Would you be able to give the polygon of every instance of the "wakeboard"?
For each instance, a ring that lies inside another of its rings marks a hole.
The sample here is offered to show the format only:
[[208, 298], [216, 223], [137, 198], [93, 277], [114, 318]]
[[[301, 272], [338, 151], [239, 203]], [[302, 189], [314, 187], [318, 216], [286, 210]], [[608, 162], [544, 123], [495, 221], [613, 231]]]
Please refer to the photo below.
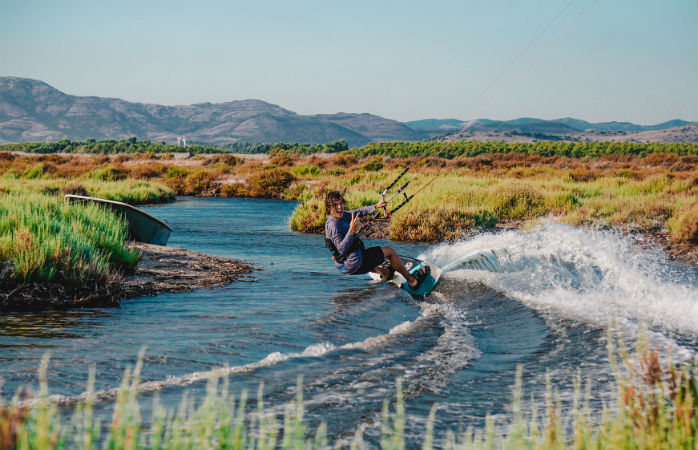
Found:
[[[415, 289], [411, 289], [403, 276], [396, 272], [392, 278], [386, 281], [404, 290], [414, 296], [421, 297], [428, 295], [437, 286], [442, 274], [442, 270], [438, 267], [428, 262], [413, 258], [400, 255], [399, 256], [409, 273], [413, 273], [422, 270], [423, 267], [427, 266], [430, 268], [430, 272], [426, 279]], [[382, 277], [377, 273], [369, 271], [369, 275], [375, 280], [382, 280]], [[383, 264], [387, 265], [387, 262]]]

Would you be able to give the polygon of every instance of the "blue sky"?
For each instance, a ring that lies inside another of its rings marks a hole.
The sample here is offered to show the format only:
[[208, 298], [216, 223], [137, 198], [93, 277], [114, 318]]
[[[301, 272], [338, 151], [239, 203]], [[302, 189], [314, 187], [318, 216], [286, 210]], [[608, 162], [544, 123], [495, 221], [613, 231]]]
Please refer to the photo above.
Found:
[[[613, 120], [650, 124], [676, 118], [698, 120], [698, 3], [694, 0], [657, 0], [399, 1], [192, 1], [89, 1], [1, 0], [0, 5], [0, 74], [40, 79], [69, 94], [117, 97], [132, 101], [170, 105], [258, 98], [302, 114], [345, 112], [368, 112], [403, 121], [430, 118], [478, 118], [509, 119], [526, 116], [550, 119], [569, 116], [595, 122]], [[522, 50], [549, 25], [546, 31], [522, 54]]]

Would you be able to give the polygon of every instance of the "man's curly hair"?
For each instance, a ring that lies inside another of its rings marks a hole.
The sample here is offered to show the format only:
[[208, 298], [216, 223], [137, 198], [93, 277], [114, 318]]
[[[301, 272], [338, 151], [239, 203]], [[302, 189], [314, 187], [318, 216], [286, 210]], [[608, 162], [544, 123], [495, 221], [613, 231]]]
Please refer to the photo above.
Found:
[[326, 214], [329, 215], [332, 207], [336, 202], [340, 201], [344, 201], [343, 195], [338, 191], [331, 191], [326, 194], [325, 200], [325, 204]]

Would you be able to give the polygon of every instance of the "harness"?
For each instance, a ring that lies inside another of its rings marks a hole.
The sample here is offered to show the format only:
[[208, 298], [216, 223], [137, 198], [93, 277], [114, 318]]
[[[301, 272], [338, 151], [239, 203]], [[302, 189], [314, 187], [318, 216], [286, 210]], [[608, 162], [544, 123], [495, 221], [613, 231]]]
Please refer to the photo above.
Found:
[[352, 244], [345, 254], [340, 253], [336, 247], [331, 239], [325, 237], [325, 243], [332, 255], [335, 261], [341, 264], [345, 261], [350, 254], [359, 249], [364, 250], [364, 245], [362, 241], [358, 238], [353, 241]]

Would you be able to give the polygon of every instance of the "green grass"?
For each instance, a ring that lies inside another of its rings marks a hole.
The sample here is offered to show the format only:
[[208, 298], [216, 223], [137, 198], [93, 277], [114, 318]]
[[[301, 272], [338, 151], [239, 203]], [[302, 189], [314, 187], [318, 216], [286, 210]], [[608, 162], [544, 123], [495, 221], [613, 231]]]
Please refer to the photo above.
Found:
[[[695, 217], [695, 202], [690, 203], [698, 193], [698, 186], [690, 179], [677, 178], [661, 173], [638, 179], [608, 174], [584, 181], [576, 181], [569, 170], [538, 168], [531, 174], [519, 177], [520, 171], [510, 170], [500, 173], [475, 172], [465, 168], [446, 171], [436, 168], [427, 170], [416, 178], [406, 190], [409, 195], [436, 177], [434, 181], [394, 215], [390, 227], [391, 238], [398, 240], [436, 241], [457, 238], [464, 232], [475, 227], [490, 227], [497, 223], [517, 222], [524, 223], [551, 217], [559, 222], [602, 227], [623, 227], [632, 231], [649, 232], [668, 228], [676, 240], [695, 241], [698, 236]], [[295, 210], [291, 223], [293, 231], [318, 232], [325, 208], [318, 208], [327, 190], [336, 189], [345, 192], [349, 209], [377, 202], [379, 198], [376, 192], [386, 186], [399, 172], [399, 168], [373, 173], [360, 172], [334, 178], [321, 190], [312, 191], [309, 199]], [[390, 203], [390, 208], [396, 207], [402, 200], [401, 196]]]
[[174, 201], [176, 197], [174, 191], [163, 184], [140, 180], [101, 181], [89, 178], [76, 180], [60, 179], [18, 179], [6, 176], [0, 178], [0, 193], [38, 193], [48, 195], [62, 196], [62, 189], [65, 193], [67, 187], [73, 189], [78, 186], [83, 188], [86, 195], [112, 200], [120, 201], [135, 205], [144, 204], [161, 203]]
[[[288, 404], [282, 417], [265, 410], [262, 384], [259, 389], [257, 407], [248, 411], [246, 391], [237, 397], [229, 392], [227, 378], [218, 378], [213, 370], [207, 385], [205, 398], [197, 402], [185, 390], [178, 408], [163, 408], [155, 394], [149, 425], [144, 425], [138, 398], [139, 375], [143, 356], [141, 351], [136, 366], [127, 368], [113, 407], [110, 423], [102, 423], [93, 416], [95, 368], [90, 371], [87, 391], [74, 410], [72, 420], [61, 420], [56, 405], [51, 403], [46, 378], [48, 358], [44, 358], [40, 366], [38, 395], [33, 403], [20, 402], [18, 393], [8, 404], [0, 403], [0, 446], [27, 450], [82, 449], [104, 448], [109, 449], [285, 449], [368, 448], [361, 430], [356, 431], [350, 443], [328, 442], [325, 423], [313, 431], [305, 424], [302, 382], [298, 379], [296, 399]], [[559, 449], [563, 450], [648, 449], [695, 449], [698, 444], [698, 387], [696, 368], [661, 362], [657, 350], [647, 346], [641, 337], [633, 354], [609, 332], [609, 341], [619, 343], [609, 346], [609, 361], [615, 375], [612, 398], [598, 411], [590, 410], [591, 380], [583, 384], [581, 372], [576, 377], [571, 407], [563, 405], [560, 394], [548, 378], [545, 396], [524, 404], [521, 367], [512, 375], [513, 395], [507, 417], [487, 417], [485, 429], [468, 429], [435, 435], [434, 426], [438, 405], [433, 405], [423, 432], [422, 449], [440, 448], [457, 450], [476, 449]], [[384, 401], [381, 424], [380, 449], [399, 450], [405, 449], [406, 405], [402, 396], [401, 383], [398, 379], [394, 402]]]
[[175, 199], [170, 189], [158, 184], [132, 180], [114, 181], [110, 182], [91, 179], [77, 181], [42, 179], [18, 179], [3, 177], [0, 192], [0, 266], [11, 265], [12, 277], [0, 281], [8, 289], [19, 283], [56, 281], [67, 282], [80, 282], [88, 280], [102, 280], [116, 273], [128, 273], [134, 271], [140, 256], [139, 251], [128, 249], [125, 245], [128, 235], [126, 223], [111, 211], [93, 205], [71, 204], [62, 198], [62, 191], [81, 189], [88, 195], [136, 204], [161, 202]]
[[58, 197], [32, 193], [0, 194], [0, 260], [11, 264], [13, 268], [12, 282], [24, 282], [62, 280], [70, 281], [91, 280], [100, 280], [115, 272], [130, 272], [134, 270], [139, 258], [139, 252], [125, 247], [128, 234], [126, 223], [111, 212], [94, 205], [71, 204]]

